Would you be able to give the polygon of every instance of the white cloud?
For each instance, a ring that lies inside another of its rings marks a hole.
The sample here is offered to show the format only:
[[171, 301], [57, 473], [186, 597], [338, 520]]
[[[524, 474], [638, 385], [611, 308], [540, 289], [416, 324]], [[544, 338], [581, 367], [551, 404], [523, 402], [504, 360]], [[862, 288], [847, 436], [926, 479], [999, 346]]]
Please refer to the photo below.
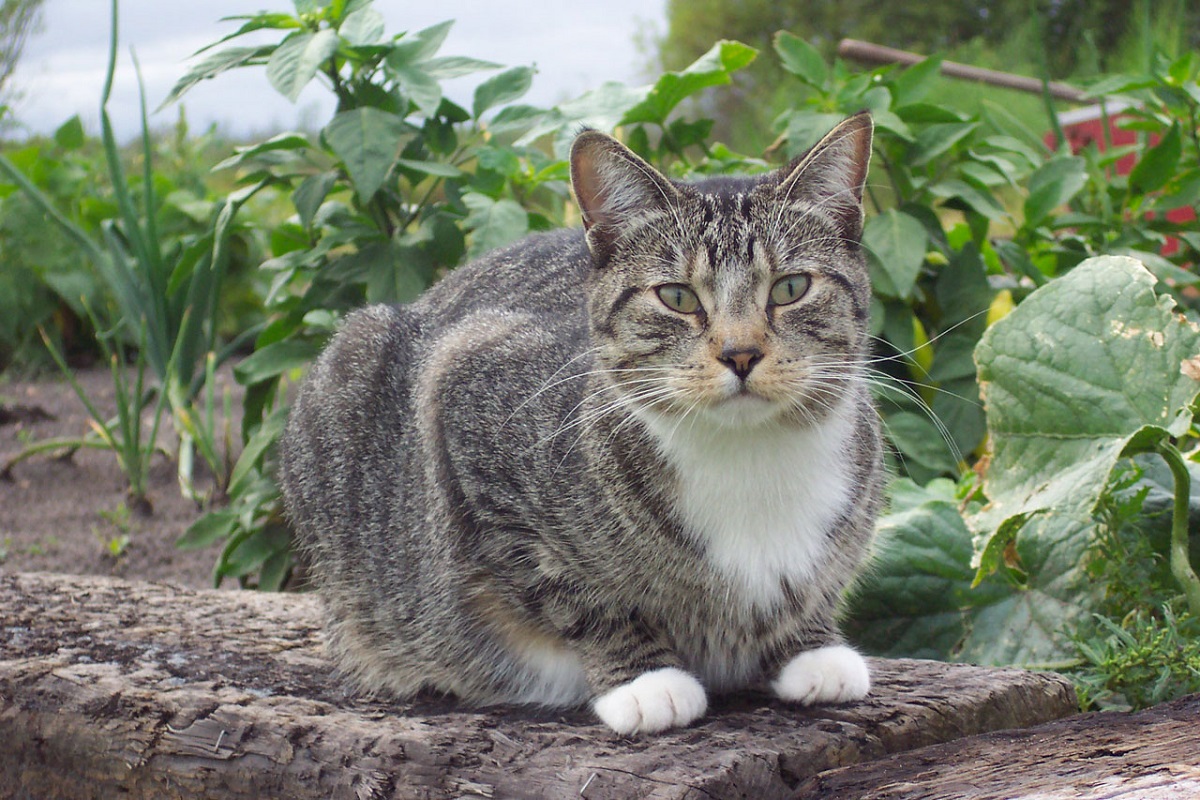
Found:
[[[545, 0], [445, 0], [431, 5], [378, 0], [375, 7], [386, 16], [388, 33], [420, 29], [449, 18], [457, 21], [442, 50], [443, 54], [466, 55], [507, 65], [536, 64], [538, 73], [526, 102], [548, 105], [579, 94], [608, 80], [639, 84], [642, 57], [633, 41], [640, 24], [662, 25], [665, 0], [608, 0], [604, 4], [549, 2]], [[42, 32], [30, 41], [13, 83], [24, 95], [16, 107], [16, 118], [32, 131], [50, 132], [73, 114], [79, 114], [92, 131], [98, 128], [98, 108], [107, 55], [110, 5], [102, 0], [45, 0]], [[263, 3], [240, 0], [214, 0], [206, 3], [123, 0], [121, 7], [121, 56], [109, 112], [119, 136], [127, 139], [138, 131], [138, 94], [129, 48], [136, 50], [151, 112], [158, 106], [188, 66], [190, 56], [201, 47], [237, 29], [238, 22], [217, 22], [222, 17], [290, 6], [287, 0]], [[332, 113], [332, 103], [324, 90], [310, 86], [294, 106], [271, 89], [262, 70], [244, 70], [226, 74], [192, 89], [183, 100], [192, 127], [202, 128], [214, 123], [238, 135], [296, 126], [300, 121], [320, 121]], [[461, 101], [469, 101], [470, 79], [448, 85], [450, 95]], [[152, 126], [173, 123], [178, 112], [170, 108], [151, 117]]]

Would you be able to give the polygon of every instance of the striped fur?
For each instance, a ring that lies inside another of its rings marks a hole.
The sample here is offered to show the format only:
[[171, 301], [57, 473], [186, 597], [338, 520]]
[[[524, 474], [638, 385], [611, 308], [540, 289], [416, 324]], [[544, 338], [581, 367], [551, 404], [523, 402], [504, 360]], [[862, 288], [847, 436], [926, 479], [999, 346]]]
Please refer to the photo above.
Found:
[[[428, 688], [477, 704], [514, 702], [564, 706], [589, 702], [615, 731], [635, 734], [687, 723], [705, 711], [705, 693], [760, 685], [798, 702], [854, 699], [866, 691], [866, 666], [842, 643], [834, 622], [839, 599], [867, 554], [879, 502], [882, 469], [878, 423], [862, 373], [868, 346], [869, 281], [860, 248], [862, 188], [870, 149], [870, 119], [863, 114], [846, 121], [806, 155], [774, 174], [682, 184], [667, 180], [613, 139], [593, 131], [580, 134], [572, 154], [572, 177], [586, 229], [538, 235], [464, 266], [407, 307], [368, 307], [349, 317], [303, 385], [283, 440], [281, 475], [286, 504], [327, 604], [331, 647], [342, 668], [366, 691], [404, 697]], [[685, 295], [698, 301], [687, 314], [666, 304]]]

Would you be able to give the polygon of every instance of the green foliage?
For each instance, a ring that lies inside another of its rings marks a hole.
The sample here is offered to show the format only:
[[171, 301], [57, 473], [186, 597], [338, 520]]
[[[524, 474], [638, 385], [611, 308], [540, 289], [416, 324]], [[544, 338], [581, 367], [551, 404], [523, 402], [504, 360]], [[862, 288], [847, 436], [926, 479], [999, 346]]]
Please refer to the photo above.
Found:
[[[893, 487], [892, 511], [881, 521], [882, 548], [875, 570], [854, 601], [850, 630], [870, 651], [896, 655], [911, 653], [985, 663], [1070, 666], [1081, 652], [1092, 666], [1077, 671], [1083, 684], [1131, 693], [1142, 672], [1125, 668], [1135, 661], [1164, 657], [1176, 622], [1159, 607], [1180, 595], [1189, 610], [1181, 619], [1197, 618], [1200, 587], [1189, 557], [1190, 476], [1188, 466], [1200, 451], [1192, 449], [1185, 461], [1175, 443], [1191, 442], [1192, 412], [1200, 387], [1189, 364], [1200, 349], [1199, 328], [1176, 315], [1171, 297], [1155, 295], [1153, 276], [1130, 258], [1109, 257], [1090, 260], [1038, 290], [985, 333], [975, 352], [986, 403], [992, 454], [961, 487], [936, 481], [923, 488], [901, 482]], [[1160, 536], [1143, 507], [1152, 485], [1129, 477], [1129, 458], [1161, 457], [1167, 487], [1156, 490], [1171, 508], [1170, 532]], [[1175, 671], [1154, 692], [1181, 691]], [[1096, 617], [1101, 633], [1086, 634]]]
[[[143, 369], [147, 364], [157, 379], [158, 410], [168, 403], [181, 437], [180, 476], [190, 478], [193, 441], [203, 440], [199, 451], [207, 457], [215, 453], [211, 430], [196, 425], [192, 404], [212, 367], [202, 367], [215, 352], [217, 364], [229, 356], [237, 345], [218, 349], [217, 306], [230, 258], [230, 237], [236, 212], [265, 182], [235, 192], [214, 208], [211, 226], [197, 235], [169, 236], [161, 226], [176, 224], [169, 211], [197, 212], [177, 195], [171, 204], [161, 202], [153, 168], [153, 150], [143, 97], [141, 153], [143, 167], [140, 185], [135, 186], [128, 177], [106, 109], [116, 68], [118, 3], [114, 0], [107, 72], [100, 106], [101, 142], [112, 197], [111, 216], [99, 222], [100, 240], [70, 217], [10, 160], [0, 155], [0, 170], [89, 262], [114, 309], [112, 331], [101, 331], [101, 323], [88, 310], [106, 359], [111, 361], [117, 394], [119, 435], [87, 404], [102, 440], [117, 450], [121, 467], [130, 481], [132, 494], [144, 503], [146, 463], [155, 444], [153, 439], [140, 446], [140, 413], [151, 404], [143, 391]], [[125, 382], [121, 341], [135, 343], [139, 372], [132, 393]], [[79, 147], [83, 136], [77, 120], [61, 127], [56, 137], [64, 147]], [[66, 362], [49, 337], [44, 337], [61, 369], [67, 370]], [[221, 460], [214, 458], [209, 462], [221, 483]], [[152, 429], [157, 432], [159, 415], [156, 410]], [[88, 308], [86, 294], [78, 302]]]

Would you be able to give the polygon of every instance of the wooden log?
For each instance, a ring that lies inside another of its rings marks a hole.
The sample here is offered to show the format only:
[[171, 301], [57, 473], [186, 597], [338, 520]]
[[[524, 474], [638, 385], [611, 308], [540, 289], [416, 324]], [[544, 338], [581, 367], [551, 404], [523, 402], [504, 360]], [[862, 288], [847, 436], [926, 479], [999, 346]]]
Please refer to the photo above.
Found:
[[1135, 713], [1096, 713], [1080, 715], [1020, 731], [987, 734], [896, 755], [864, 764], [823, 773], [802, 783], [793, 800], [949, 800], [968, 797], [972, 800], [1008, 800], [1025, 797], [1040, 800], [1105, 800], [1194, 800], [1200, 796], [1200, 694]]
[[555, 713], [518, 708], [469, 710], [435, 697], [407, 703], [374, 702], [347, 695], [320, 649], [320, 609], [315, 596], [196, 590], [108, 578], [27, 573], [0, 576], [0, 743], [0, 797], [140, 798], [430, 798], [475, 797], [619, 798], [788, 797], [802, 780], [829, 769], [969, 735], [1045, 722], [1075, 711], [1074, 691], [1061, 676], [918, 661], [872, 661], [876, 685], [867, 702], [804, 710], [755, 694], [716, 699], [708, 715], [695, 727], [637, 740], [617, 737], [598, 724], [586, 710]]

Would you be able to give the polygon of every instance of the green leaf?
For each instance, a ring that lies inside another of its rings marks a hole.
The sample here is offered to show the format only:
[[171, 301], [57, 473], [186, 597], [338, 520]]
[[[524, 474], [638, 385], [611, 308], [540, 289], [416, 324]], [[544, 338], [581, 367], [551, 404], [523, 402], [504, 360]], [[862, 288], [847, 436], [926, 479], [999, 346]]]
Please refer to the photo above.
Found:
[[399, 158], [395, 162], [399, 167], [432, 176], [446, 178], [458, 178], [464, 174], [461, 170], [451, 164], [441, 162], [417, 160], [413, 159]]
[[483, 71], [498, 69], [502, 66], [492, 62], [464, 57], [451, 56], [427, 60], [422, 64], [427, 74], [436, 79], [443, 80], [461, 77]]
[[1160, 440], [1185, 433], [1192, 421], [1191, 407], [1200, 392], [1193, 365], [1200, 350], [1200, 330], [1176, 314], [1170, 296], [1156, 297], [1154, 276], [1132, 258], [1102, 257], [1086, 260], [1069, 273], [1043, 286], [986, 331], [976, 350], [980, 386], [986, 404], [993, 455], [983, 486], [990, 503], [971, 523], [980, 534], [975, 553], [982, 575], [1002, 566], [1004, 549], [1033, 515], [1050, 512], [1075, 519], [1090, 519], [1118, 460], [1132, 444], [1142, 449]]
[[463, 196], [463, 201], [470, 212], [465, 222], [466, 226], [473, 232], [468, 257], [474, 258], [496, 248], [512, 242], [524, 235], [528, 230], [528, 214], [517, 202], [508, 199], [496, 200], [478, 193], [469, 193]]
[[807, 41], [787, 31], [778, 31], [774, 37], [773, 46], [784, 69], [793, 74], [809, 85], [819, 89], [825, 89], [829, 79], [829, 68], [820, 52]]
[[193, 523], [175, 543], [176, 548], [187, 550], [199, 549], [210, 546], [218, 541], [226, 538], [233, 532], [238, 520], [237, 513], [226, 509], [217, 511], [212, 511], [206, 514]]
[[788, 158], [794, 158], [805, 153], [822, 139], [835, 126], [843, 120], [843, 115], [821, 113], [805, 110], [799, 110], [792, 113], [788, 119], [786, 130]]
[[980, 190], [963, 180], [947, 179], [929, 187], [930, 193], [937, 197], [960, 202], [989, 219], [995, 221], [1002, 219], [1005, 214], [1004, 209], [991, 194]]
[[82, 123], [78, 115], [74, 115], [59, 127], [54, 134], [54, 139], [57, 145], [66, 150], [73, 150], [82, 147], [86, 139]]
[[276, 50], [275, 44], [255, 47], [235, 47], [222, 50], [212, 54], [190, 68], [179, 80], [171, 90], [159, 108], [163, 108], [176, 101], [193, 86], [204, 80], [212, 78], [226, 71], [244, 66], [269, 56]]
[[453, 25], [453, 20], [447, 20], [424, 29], [414, 34], [406, 35], [392, 47], [385, 61], [388, 66], [395, 68], [428, 60], [439, 50]]
[[364, 46], [378, 44], [383, 37], [386, 26], [383, 14], [369, 7], [362, 7], [346, 15], [338, 28], [338, 34], [346, 41], [353, 46]]
[[1144, 194], [1158, 190], [1168, 183], [1177, 173], [1180, 159], [1182, 155], [1182, 138], [1180, 125], [1176, 122], [1158, 144], [1147, 150], [1129, 174], [1129, 182], [1130, 190], [1136, 193]]
[[338, 113], [323, 131], [329, 145], [345, 165], [357, 193], [362, 200], [369, 200], [383, 183], [398, 155], [402, 138], [408, 128], [402, 117], [371, 107], [365, 107]]
[[912, 166], [921, 166], [944, 154], [976, 130], [979, 126], [979, 122], [966, 122], [964, 123], [950, 123], [929, 125], [916, 135], [909, 161]]
[[1025, 228], [1033, 228], [1043, 223], [1056, 208], [1068, 202], [1086, 186], [1088, 178], [1085, 160], [1078, 157], [1058, 157], [1046, 162], [1031, 175], [1028, 182], [1029, 194], [1024, 204]]
[[443, 96], [440, 84], [435, 77], [425, 70], [423, 64], [412, 64], [395, 67], [393, 72], [404, 92], [425, 116], [432, 117], [436, 115], [441, 104]]
[[291, 338], [262, 347], [239, 363], [234, 370], [238, 382], [246, 386], [270, 379], [288, 371], [306, 366], [319, 352], [321, 346], [317, 342], [301, 339]]
[[1081, 621], [1099, 608], [1103, 585], [1092, 580], [1085, 569], [1094, 546], [1095, 525], [1090, 518], [1077, 518], [1066, 515], [1048, 514], [1035, 519], [1023, 529], [1010, 554], [1025, 577], [1019, 586], [993, 579], [977, 587], [974, 591], [986, 590], [990, 597], [975, 602], [969, 616], [968, 633], [955, 656], [956, 660], [987, 665], [1012, 665], [1043, 669], [1069, 662], [1077, 655], [1069, 631], [1077, 630]]
[[[288, 408], [279, 408], [267, 417], [247, 442], [231, 473], [228, 493], [235, 497], [241, 494], [254, 478], [256, 470], [265, 454], [280, 439], [286, 426]], [[288, 342], [281, 342], [271, 346], [286, 344]]]
[[331, 170], [306, 177], [290, 196], [296, 209], [302, 225], [306, 228], [311, 227], [313, 219], [331, 189], [336, 182], [338, 175], [337, 171]]
[[942, 61], [941, 57], [929, 57], [898, 72], [891, 82], [894, 106], [898, 108], [922, 102], [933, 87], [941, 69]]
[[683, 99], [708, 87], [731, 83], [731, 73], [748, 65], [758, 55], [756, 49], [736, 41], [722, 40], [682, 72], [670, 72], [661, 76], [641, 102], [627, 110], [619, 124], [630, 125], [641, 123], [652, 123], [664, 125], [668, 116]]
[[928, 247], [928, 235], [925, 228], [916, 218], [895, 209], [890, 209], [867, 220], [861, 242], [871, 258], [873, 279], [877, 284], [877, 289], [887, 297], [909, 298], [922, 269]]
[[483, 113], [495, 106], [510, 103], [524, 95], [530, 88], [535, 70], [530, 67], [513, 67], [482, 82], [475, 90], [472, 108], [473, 117], [478, 120]]
[[315, 76], [318, 70], [336, 53], [339, 40], [337, 33], [329, 28], [314, 32], [297, 32], [285, 39], [271, 55], [267, 63], [266, 74], [273, 87], [294, 103], [302, 91]]

